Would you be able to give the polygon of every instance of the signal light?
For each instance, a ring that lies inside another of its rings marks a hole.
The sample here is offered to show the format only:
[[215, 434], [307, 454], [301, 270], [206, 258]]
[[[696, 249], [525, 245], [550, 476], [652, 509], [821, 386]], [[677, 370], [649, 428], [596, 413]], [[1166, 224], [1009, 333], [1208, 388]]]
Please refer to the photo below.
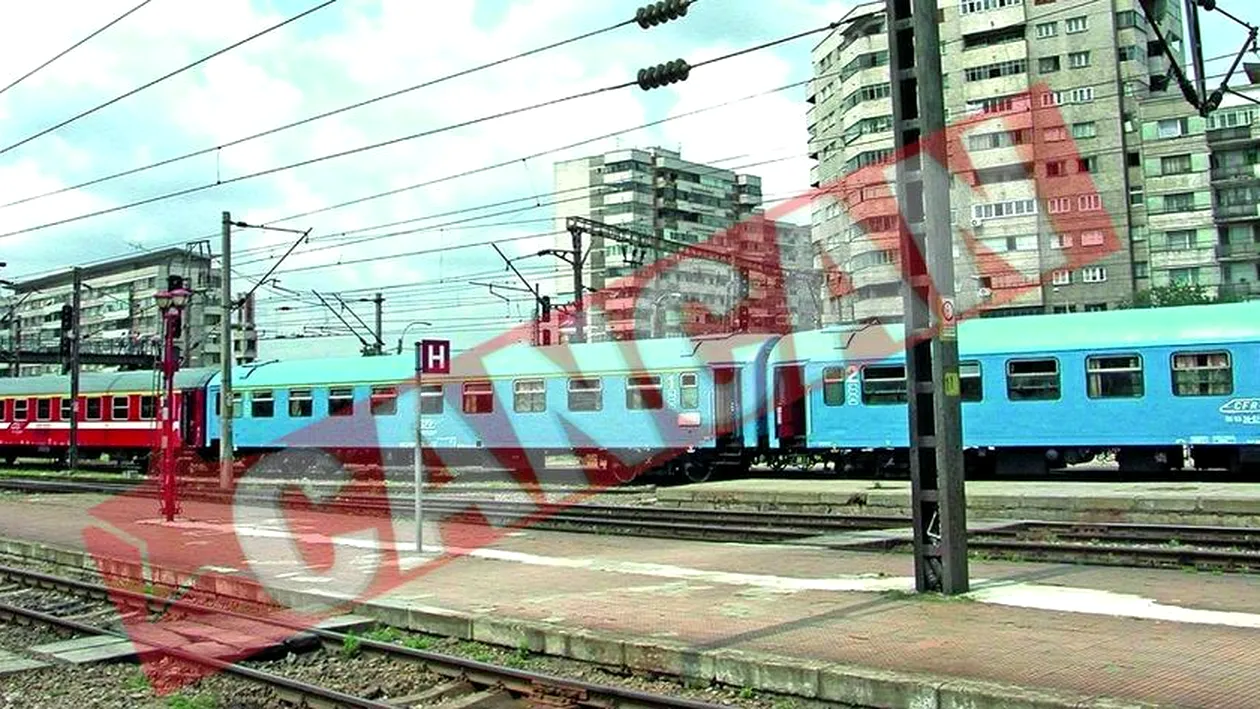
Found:
[[636, 12], [635, 19], [641, 28], [645, 29], [659, 25], [686, 15], [691, 0], [662, 0], [639, 8]]
[[540, 318], [541, 322], [550, 322], [551, 318], [551, 300], [550, 296], [543, 296], [540, 298], [541, 310], [541, 314]]
[[691, 67], [684, 59], [678, 59], [673, 61], [640, 70], [637, 77], [637, 84], [645, 91], [688, 79]]

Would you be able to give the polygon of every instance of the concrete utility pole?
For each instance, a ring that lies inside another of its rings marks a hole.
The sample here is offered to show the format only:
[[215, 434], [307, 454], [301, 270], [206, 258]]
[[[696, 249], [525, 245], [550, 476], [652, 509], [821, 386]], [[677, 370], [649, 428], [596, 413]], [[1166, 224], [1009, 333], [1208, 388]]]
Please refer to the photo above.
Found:
[[70, 351], [71, 366], [70, 377], [71, 418], [70, 422], [68, 463], [71, 471], [77, 469], [79, 461], [78, 431], [80, 375], [81, 306], [82, 272], [80, 267], [76, 266], [73, 270], [72, 319]]
[[904, 307], [916, 585], [918, 592], [938, 591], [952, 596], [969, 590], [966, 536], [966, 516], [954, 285], [948, 165], [937, 161], [946, 159], [944, 104], [937, 0], [886, 0], [887, 26], [896, 146], [896, 191], [902, 212], [900, 244]]
[[384, 299], [382, 293], [377, 292], [373, 300], [375, 308], [375, 353], [378, 357], [384, 354], [383, 328], [382, 324], [383, 320], [383, 305]]
[[582, 271], [583, 265], [581, 228], [569, 227], [572, 238], [573, 257], [572, 262], [575, 300], [573, 313], [574, 331], [574, 342], [581, 343], [585, 341], [585, 331], [583, 299], [584, 295], [584, 288]]
[[221, 276], [222, 280], [221, 327], [220, 446], [220, 489], [230, 490], [233, 478], [233, 454], [234, 450], [232, 436], [233, 407], [232, 392], [232, 367], [234, 355], [232, 329], [231, 248], [231, 220], [229, 212], [222, 212], [221, 236]]

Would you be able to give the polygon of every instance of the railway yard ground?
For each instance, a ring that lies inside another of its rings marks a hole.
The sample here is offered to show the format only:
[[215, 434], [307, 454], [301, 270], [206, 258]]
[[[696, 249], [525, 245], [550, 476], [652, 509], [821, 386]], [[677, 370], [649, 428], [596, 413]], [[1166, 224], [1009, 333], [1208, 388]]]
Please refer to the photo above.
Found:
[[[570, 489], [551, 490], [547, 499], [562, 504], [530, 524], [519, 507], [528, 497], [469, 484], [429, 496], [423, 555], [415, 552], [413, 520], [331, 508], [295, 513], [189, 495], [176, 522], [161, 521], [154, 499], [108, 490], [96, 493], [33, 489], [0, 492], [0, 565], [60, 574], [106, 572], [156, 596], [199, 579], [238, 609], [270, 599], [294, 610], [327, 606], [377, 624], [374, 637], [405, 636], [432, 650], [460, 652], [487, 662], [527, 662], [705, 702], [783, 709], [809, 706], [949, 708], [1260, 707], [1260, 483], [1158, 483], [968, 482], [972, 592], [960, 597], [915, 596], [911, 557], [902, 550], [908, 537], [908, 482], [817, 480], [738, 480], [673, 487], [638, 486], [566, 507]], [[355, 676], [340, 688], [353, 693], [432, 692], [437, 680], [398, 688], [394, 659], [348, 657], [335, 653], [287, 661], [291, 671], [311, 681]], [[22, 669], [24, 662], [58, 663], [29, 649], [52, 639], [26, 625], [0, 624], [0, 708], [50, 668]], [[85, 681], [118, 685], [119, 706], [144, 706], [136, 665], [87, 665], [73, 669]], [[204, 641], [208, 619], [195, 631], [158, 619], [131, 636], [139, 643], [174, 631], [172, 643]], [[234, 678], [218, 675], [181, 690], [185, 707], [206, 694], [231, 695]], [[26, 586], [0, 569], [0, 604], [19, 602]], [[490, 527], [469, 516], [466, 500], [474, 494]], [[238, 626], [218, 638], [222, 648], [250, 633]]]

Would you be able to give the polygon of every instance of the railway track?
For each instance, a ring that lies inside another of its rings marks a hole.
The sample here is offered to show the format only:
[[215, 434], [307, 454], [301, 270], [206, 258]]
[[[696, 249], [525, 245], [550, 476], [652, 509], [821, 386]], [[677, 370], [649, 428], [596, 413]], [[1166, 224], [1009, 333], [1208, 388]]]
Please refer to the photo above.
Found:
[[[714, 709], [717, 705], [695, 700], [572, 679], [423, 650], [322, 629], [282, 623], [270, 617], [264, 622], [278, 626], [277, 636], [300, 634], [315, 637], [324, 652], [337, 652], [352, 643], [357, 652], [373, 653], [416, 666], [438, 678], [429, 687], [402, 697], [383, 699], [357, 695], [300, 680], [261, 667], [268, 663], [245, 660], [234, 662], [172, 646], [151, 647], [159, 655], [227, 674], [268, 688], [280, 699], [301, 706], [350, 707], [372, 709], [425, 706], [437, 708], [497, 707], [548, 707], [552, 709]], [[38, 589], [39, 604], [15, 604], [4, 601], [24, 594], [9, 589], [0, 596], [0, 620], [45, 624], [64, 633], [96, 637], [125, 637], [114, 627], [83, 622], [84, 611], [109, 604], [107, 598], [141, 614], [174, 614], [179, 619], [211, 616], [258, 624], [258, 615], [104, 586], [91, 581], [10, 566], [0, 566], [0, 579], [21, 585], [25, 589]], [[66, 598], [63, 602], [49, 602], [49, 590]], [[284, 661], [270, 661], [271, 665], [283, 667]], [[88, 615], [101, 615], [100, 608]]]
[[[696, 510], [621, 505], [569, 504], [536, 505], [521, 502], [426, 495], [425, 512], [458, 519], [474, 505], [492, 525], [517, 525], [534, 529], [691, 540], [757, 542], [804, 542], [855, 550], [903, 551], [910, 546], [909, 519], [903, 517], [742, 511]], [[967, 543], [973, 555], [1024, 560], [1128, 566], [1191, 568], [1206, 570], [1252, 573], [1260, 572], [1260, 528], [1119, 523], [1088, 523], [1011, 520], [1010, 524], [972, 532]], [[14, 489], [30, 492], [135, 492], [133, 485], [102, 488], [70, 481], [29, 481], [0, 479], [0, 489]], [[387, 514], [387, 508], [379, 498], [346, 498], [329, 504], [325, 509], [360, 514]], [[221, 491], [194, 489], [181, 493], [184, 498], [223, 503], [228, 499]], [[235, 502], [262, 504], [272, 500], [272, 496], [260, 490], [237, 494]], [[883, 537], [843, 540], [845, 533], [886, 531]], [[411, 510], [410, 496], [395, 498], [395, 513]]]

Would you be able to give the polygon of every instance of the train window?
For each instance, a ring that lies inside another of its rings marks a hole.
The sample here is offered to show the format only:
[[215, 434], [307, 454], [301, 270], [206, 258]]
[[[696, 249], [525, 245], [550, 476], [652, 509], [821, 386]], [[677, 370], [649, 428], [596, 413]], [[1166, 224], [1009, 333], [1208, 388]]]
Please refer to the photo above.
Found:
[[568, 380], [568, 407], [570, 411], [585, 412], [600, 411], [602, 407], [602, 379], [589, 379], [575, 378]]
[[60, 398], [60, 420], [69, 421], [72, 415], [72, 400], [69, 398]]
[[345, 388], [334, 388], [330, 389], [329, 398], [329, 412], [330, 416], [352, 416], [354, 405], [354, 394], [352, 388], [347, 387]]
[[983, 400], [983, 389], [980, 363], [975, 361], [959, 362], [960, 388], [960, 397], [962, 401], [976, 402]]
[[1056, 400], [1060, 398], [1061, 390], [1060, 374], [1057, 359], [1042, 359], [1040, 360], [1011, 360], [1007, 362], [1007, 381], [1008, 399], [1013, 400]]
[[36, 421], [46, 421], [51, 420], [52, 400], [47, 398], [39, 398], [36, 403]]
[[102, 419], [103, 413], [103, 399], [99, 397], [86, 398], [86, 408], [85, 419], [90, 420], [97, 421]]
[[843, 367], [828, 367], [823, 369], [822, 375], [823, 387], [823, 401], [826, 406], [842, 406], [845, 401], [845, 380]]
[[250, 398], [251, 405], [250, 406], [251, 411], [250, 416], [253, 418], [269, 418], [274, 416], [274, 399], [272, 391], [256, 391], [251, 393]]
[[463, 413], [478, 414], [492, 413], [493, 409], [493, 388], [490, 381], [479, 381], [477, 382], [464, 382], [463, 387]]
[[862, 399], [864, 404], [890, 404], [905, 403], [907, 399], [906, 374], [904, 365], [864, 366], [862, 374]]
[[545, 391], [545, 382], [539, 378], [532, 380], [519, 380], [514, 383], [514, 412], [521, 413], [542, 412], [546, 410]]
[[1173, 393], [1177, 396], [1216, 396], [1229, 395], [1233, 393], [1231, 354], [1224, 351], [1208, 352], [1175, 353], [1172, 358], [1172, 379]]
[[398, 391], [396, 386], [377, 386], [371, 388], [370, 403], [370, 408], [371, 414], [375, 416], [394, 415], [397, 411], [397, 405]]
[[16, 399], [13, 403], [13, 421], [25, 421], [28, 417], [28, 399]]
[[140, 418], [147, 420], [156, 419], [156, 397], [151, 395], [140, 397]]
[[295, 389], [289, 391], [289, 417], [311, 417], [313, 414], [313, 403], [312, 390], [308, 389]]
[[421, 384], [421, 414], [440, 414], [444, 411], [443, 384]]
[[632, 410], [663, 409], [663, 401], [661, 379], [658, 375], [639, 375], [628, 377], [626, 393], [626, 408]]
[[680, 376], [680, 408], [685, 409], [695, 409], [699, 408], [699, 392], [698, 375], [695, 373], [682, 373]]
[[9, 400], [5, 399], [0, 399], [0, 421], [4, 421], [8, 420], [9, 408]]
[[129, 402], [129, 398], [125, 396], [112, 397], [111, 416], [111, 420], [128, 420], [130, 411]]
[[1123, 354], [1121, 355], [1091, 356], [1087, 358], [1087, 393], [1090, 398], [1140, 398], [1144, 392], [1142, 361], [1138, 355]]

